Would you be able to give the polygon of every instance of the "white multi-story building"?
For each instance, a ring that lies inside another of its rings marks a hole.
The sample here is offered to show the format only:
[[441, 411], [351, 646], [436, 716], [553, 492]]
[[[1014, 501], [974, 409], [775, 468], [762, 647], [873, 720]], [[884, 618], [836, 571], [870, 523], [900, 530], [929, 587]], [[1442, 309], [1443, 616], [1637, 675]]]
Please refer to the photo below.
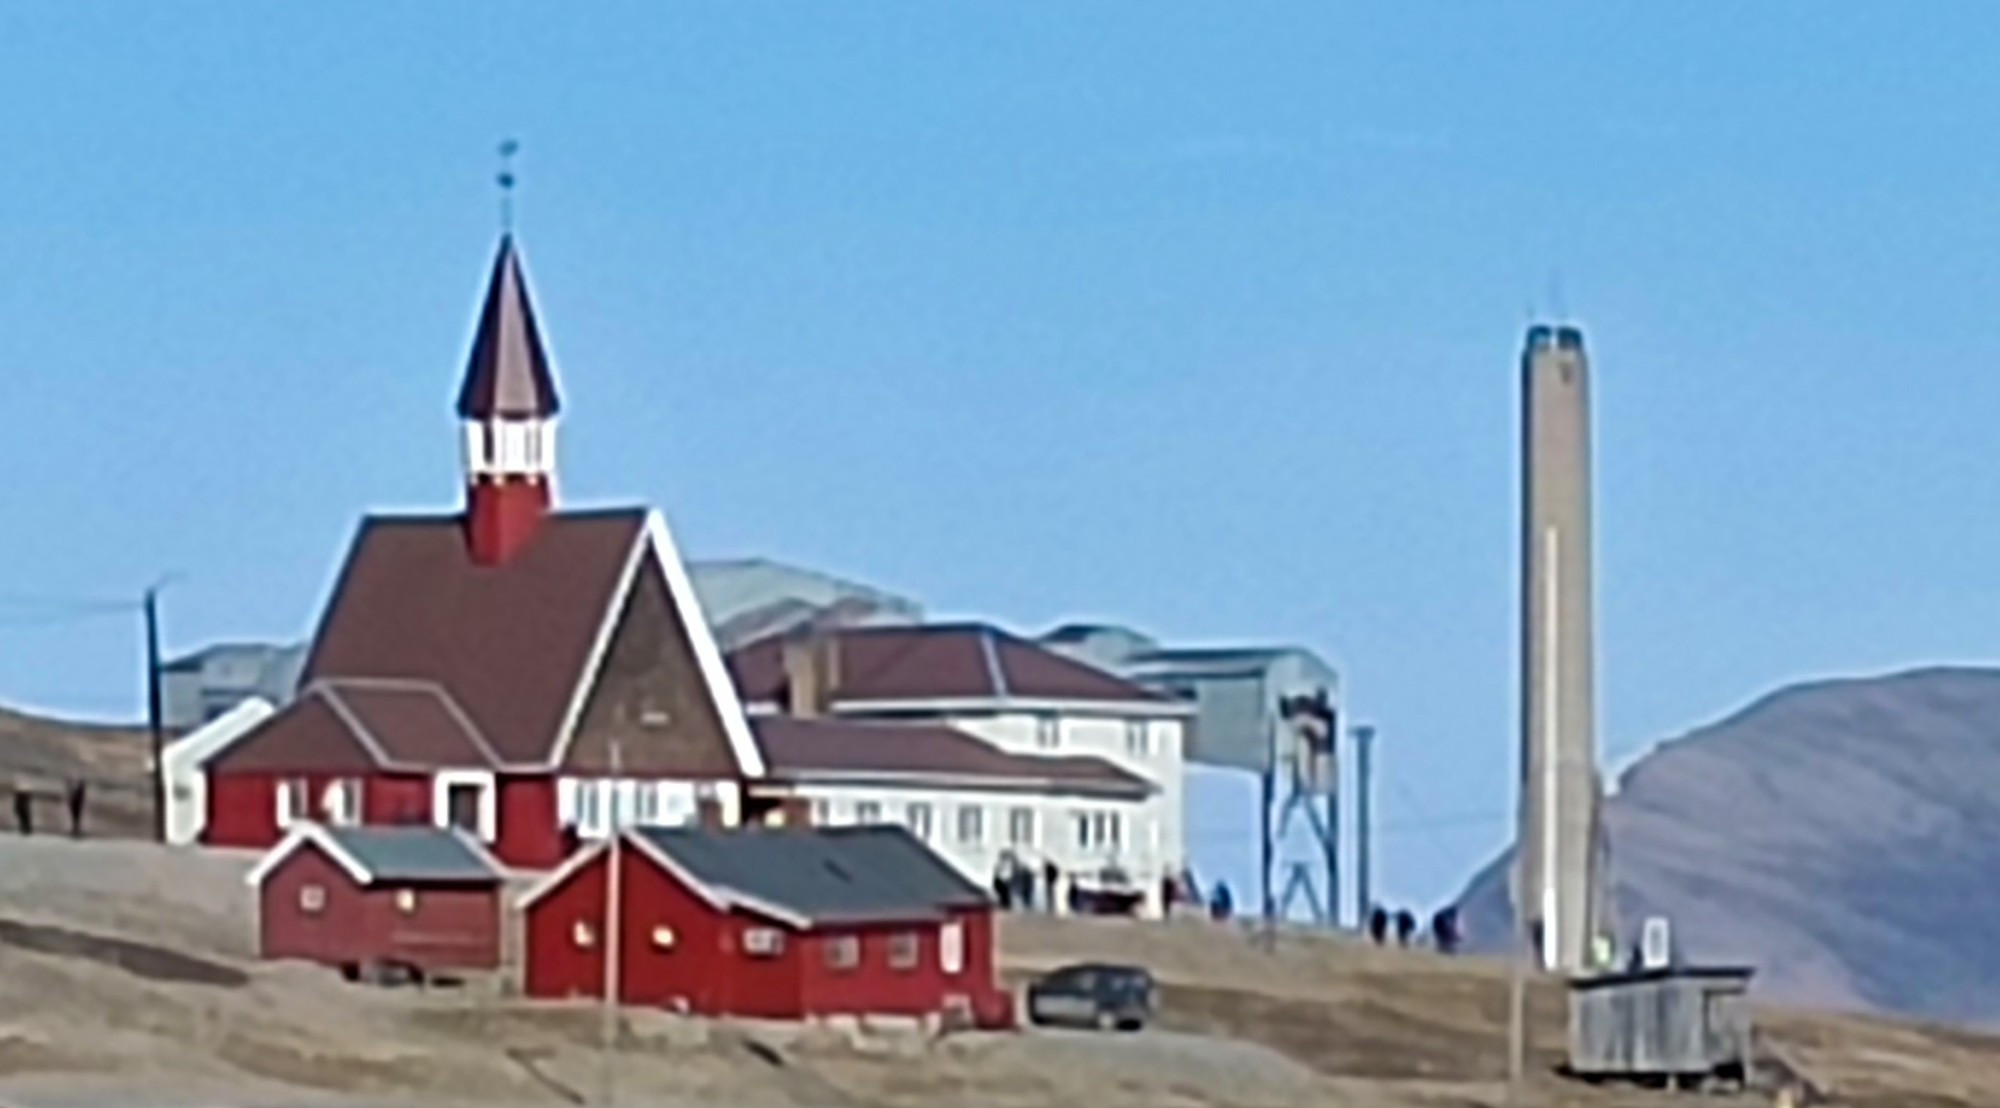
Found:
[[[1052, 862], [1068, 887], [1138, 892], [1150, 913], [1159, 911], [1163, 884], [1186, 870], [1183, 751], [1194, 708], [984, 624], [842, 629], [755, 643], [729, 659], [741, 695], [766, 736], [772, 716], [850, 724], [841, 745], [872, 752], [865, 769], [820, 765], [807, 738], [783, 739], [784, 750], [770, 756], [776, 773], [824, 824], [895, 821], [910, 826], [975, 880], [988, 882], [1007, 857], [1037, 872]], [[968, 741], [986, 753], [982, 772], [965, 772]], [[948, 745], [960, 753], [949, 759], [937, 754]]]

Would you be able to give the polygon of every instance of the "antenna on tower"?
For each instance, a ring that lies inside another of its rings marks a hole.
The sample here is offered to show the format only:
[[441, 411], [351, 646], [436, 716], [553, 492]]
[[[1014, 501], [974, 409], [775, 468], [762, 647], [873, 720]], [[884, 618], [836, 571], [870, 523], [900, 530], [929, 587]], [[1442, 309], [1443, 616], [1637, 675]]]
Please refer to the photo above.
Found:
[[513, 167], [513, 160], [521, 147], [517, 140], [509, 138], [502, 141], [498, 147], [500, 166], [495, 178], [500, 191], [500, 221], [503, 234], [511, 234], [514, 220], [513, 193], [517, 180]]

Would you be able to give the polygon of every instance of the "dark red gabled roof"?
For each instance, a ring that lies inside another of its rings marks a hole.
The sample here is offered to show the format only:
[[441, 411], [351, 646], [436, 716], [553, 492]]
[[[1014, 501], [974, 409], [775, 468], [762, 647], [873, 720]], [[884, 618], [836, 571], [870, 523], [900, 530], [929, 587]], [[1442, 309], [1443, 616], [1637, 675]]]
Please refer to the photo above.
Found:
[[764, 716], [751, 721], [771, 776], [779, 779], [846, 778], [929, 778], [944, 786], [954, 783], [1021, 787], [1142, 797], [1152, 791], [1152, 783], [1101, 758], [1088, 756], [1044, 756], [1012, 753], [956, 728], [933, 724]]
[[[1125, 703], [1165, 702], [1167, 698], [1119, 677], [984, 624], [937, 624], [902, 627], [847, 628], [830, 630], [837, 655], [832, 701], [847, 704], [891, 702], [994, 700]], [[760, 639], [732, 653], [727, 660], [743, 702], [779, 702], [786, 694], [783, 635]]]
[[432, 683], [442, 688], [502, 765], [542, 765], [551, 761], [568, 716], [648, 521], [644, 509], [553, 513], [532, 542], [503, 566], [482, 566], [471, 560], [459, 516], [367, 517], [360, 527], [306, 664], [304, 682], [391, 679]]
[[560, 401], [519, 258], [511, 236], [501, 238], [457, 404], [458, 415], [466, 419], [552, 417], [560, 411]]
[[497, 758], [468, 718], [443, 689], [432, 682], [404, 680], [323, 680], [307, 685], [296, 700], [237, 742], [210, 759], [208, 767], [225, 771], [316, 772], [351, 772], [371, 770], [430, 770], [440, 768], [495, 767]]

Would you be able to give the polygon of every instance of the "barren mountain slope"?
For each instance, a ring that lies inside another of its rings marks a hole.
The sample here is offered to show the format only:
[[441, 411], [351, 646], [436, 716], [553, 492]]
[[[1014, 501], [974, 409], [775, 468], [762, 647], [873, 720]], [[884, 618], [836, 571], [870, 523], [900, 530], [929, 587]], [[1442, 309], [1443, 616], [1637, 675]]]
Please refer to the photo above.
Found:
[[[1629, 932], [1645, 914], [1669, 915], [1682, 948], [1696, 958], [1749, 962], [1758, 967], [1760, 995], [1778, 1001], [1979, 1022], [2000, 1021], [2000, 948], [1990, 942], [1986, 923], [2000, 914], [2000, 671], [1942, 667], [1873, 678], [1819, 682], [1784, 689], [1719, 722], [1662, 745], [1627, 770], [1607, 806], [1618, 916]], [[1507, 933], [1505, 858], [1475, 878], [1462, 900], [1473, 942], [1490, 947]]]

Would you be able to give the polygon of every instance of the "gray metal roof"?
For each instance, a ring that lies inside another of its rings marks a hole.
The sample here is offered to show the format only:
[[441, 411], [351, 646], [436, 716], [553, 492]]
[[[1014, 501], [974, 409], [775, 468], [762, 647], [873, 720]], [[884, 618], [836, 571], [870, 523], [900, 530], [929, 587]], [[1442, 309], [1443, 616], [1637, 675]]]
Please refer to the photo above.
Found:
[[495, 882], [501, 878], [490, 859], [460, 833], [432, 827], [405, 826], [377, 827], [326, 828], [326, 833], [339, 850], [368, 873], [370, 881], [427, 882]]
[[804, 829], [748, 829], [724, 832], [695, 828], [642, 828], [635, 832], [708, 887], [761, 901], [813, 923], [933, 918], [945, 908], [984, 905], [990, 898], [907, 831], [892, 825]]

